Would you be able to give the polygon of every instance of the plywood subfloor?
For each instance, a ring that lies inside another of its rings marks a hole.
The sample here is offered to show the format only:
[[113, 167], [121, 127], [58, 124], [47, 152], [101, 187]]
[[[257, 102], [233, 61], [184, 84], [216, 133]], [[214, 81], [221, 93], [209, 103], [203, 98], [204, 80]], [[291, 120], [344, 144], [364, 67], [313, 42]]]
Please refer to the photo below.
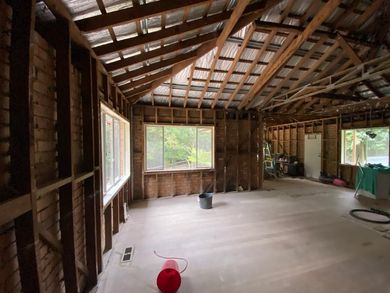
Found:
[[[267, 190], [261, 191], [219, 194], [214, 195], [214, 208], [210, 210], [200, 210], [195, 196], [187, 196], [138, 202], [131, 207], [129, 219], [118, 235], [106, 269], [100, 279], [98, 292], [125, 292], [144, 293], [158, 292], [154, 281], [164, 261], [153, 255], [154, 250], [163, 255], [187, 257], [190, 266], [182, 275], [182, 285], [179, 292], [185, 293], [242, 292], [333, 292], [390, 292], [390, 241], [373, 229], [379, 225], [363, 223], [352, 218], [347, 214], [351, 208], [365, 205], [376, 206], [389, 210], [388, 202], [360, 201], [353, 199], [353, 191], [300, 179], [284, 179], [266, 182]], [[120, 264], [120, 257], [125, 246], [135, 246], [135, 254], [132, 263]]]

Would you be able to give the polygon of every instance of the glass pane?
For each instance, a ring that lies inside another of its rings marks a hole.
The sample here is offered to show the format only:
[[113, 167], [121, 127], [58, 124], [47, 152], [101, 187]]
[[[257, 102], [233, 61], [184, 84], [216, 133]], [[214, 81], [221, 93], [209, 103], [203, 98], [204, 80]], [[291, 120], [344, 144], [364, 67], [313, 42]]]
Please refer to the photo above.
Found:
[[189, 169], [196, 168], [196, 127], [186, 127], [164, 126], [164, 166], [166, 170], [173, 169]]
[[383, 128], [370, 128], [347, 130], [343, 130], [344, 142], [344, 163], [351, 164], [357, 164], [357, 162], [363, 165], [367, 163], [387, 165], [389, 164], [389, 130], [388, 126]]
[[106, 114], [104, 116], [104, 163], [104, 174], [105, 190], [108, 190], [114, 183], [114, 178], [113, 155], [113, 121], [112, 117]]
[[119, 120], [115, 119], [114, 120], [114, 174], [115, 182], [119, 179], [120, 175], [120, 131]]
[[212, 145], [213, 145], [212, 141], [213, 137], [212, 133], [212, 129], [208, 128], [198, 128], [198, 142], [197, 146], [198, 146], [197, 156], [198, 162], [197, 166], [200, 168], [207, 168], [205, 167], [211, 168], [212, 166], [212, 151], [213, 153]]
[[163, 128], [155, 126], [147, 126], [146, 131], [146, 137], [147, 159], [147, 170], [162, 170], [164, 166], [163, 165]]

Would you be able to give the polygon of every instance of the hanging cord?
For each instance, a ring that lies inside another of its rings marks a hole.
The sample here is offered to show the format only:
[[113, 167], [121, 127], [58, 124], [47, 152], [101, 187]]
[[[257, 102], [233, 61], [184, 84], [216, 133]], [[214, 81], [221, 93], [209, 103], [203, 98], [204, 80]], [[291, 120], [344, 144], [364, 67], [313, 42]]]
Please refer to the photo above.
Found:
[[159, 255], [154, 249], [154, 254], [158, 257], [164, 259], [170, 259], [181, 260], [185, 262], [185, 265], [184, 269], [180, 271], [180, 275], [181, 274], [187, 269], [188, 265], [188, 260], [184, 258], [176, 257], [167, 257]]

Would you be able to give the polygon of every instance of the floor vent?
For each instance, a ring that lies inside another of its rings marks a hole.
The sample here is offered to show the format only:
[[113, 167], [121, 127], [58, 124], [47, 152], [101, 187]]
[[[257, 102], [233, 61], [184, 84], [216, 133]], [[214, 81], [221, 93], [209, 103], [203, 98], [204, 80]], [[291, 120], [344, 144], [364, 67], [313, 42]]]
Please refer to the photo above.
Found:
[[128, 247], [124, 249], [124, 251], [121, 262], [129, 262], [133, 259], [133, 255], [134, 249], [133, 247]]

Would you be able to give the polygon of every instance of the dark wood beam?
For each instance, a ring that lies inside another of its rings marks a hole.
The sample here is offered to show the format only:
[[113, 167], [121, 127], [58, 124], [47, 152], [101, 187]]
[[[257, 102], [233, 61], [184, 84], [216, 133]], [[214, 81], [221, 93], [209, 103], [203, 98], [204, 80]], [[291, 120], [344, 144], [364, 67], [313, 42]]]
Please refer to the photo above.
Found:
[[169, 76], [171, 72], [171, 68], [164, 70], [157, 73], [132, 81], [121, 86], [120, 85], [120, 89], [124, 92], [125, 92], [133, 88], [146, 84], [150, 83], [155, 80], [161, 78], [166, 77], [164, 76]]
[[[92, 82], [92, 60], [88, 50], [82, 50], [81, 53], [82, 57], [81, 80], [82, 116], [83, 134], [83, 149], [86, 150], [83, 154], [84, 166], [85, 171], [94, 171], [94, 163], [95, 157], [94, 146], [93, 109], [93, 104], [92, 97], [93, 93]], [[85, 226], [86, 250], [86, 256], [88, 272], [88, 277], [87, 288], [93, 288], [97, 283], [98, 272], [97, 265], [97, 242], [101, 241], [101, 237], [96, 234], [96, 199], [94, 176], [87, 178], [84, 182], [84, 204]]]
[[[57, 101], [57, 117], [58, 139], [58, 174], [60, 178], [72, 176], [73, 178], [72, 157], [71, 100], [70, 92], [71, 68], [71, 41], [68, 21], [57, 16], [56, 25], [57, 32], [56, 37], [56, 79]], [[74, 208], [73, 203], [73, 188], [71, 182], [59, 188], [60, 218], [61, 240], [64, 253], [63, 262], [63, 266], [65, 286], [67, 292], [79, 292], [78, 287], [78, 278], [76, 262], [75, 247], [74, 222], [73, 212]]]
[[138, 76], [146, 75], [147, 73], [155, 71], [161, 68], [162, 68], [173, 65], [192, 58], [196, 57], [196, 53], [197, 52], [194, 51], [179, 55], [175, 57], [158, 62], [156, 62], [148, 66], [145, 66], [140, 68], [120, 75], [113, 77], [113, 80], [118, 83], [121, 82], [131, 79]]
[[[34, 141], [32, 119], [33, 112], [31, 96], [32, 80], [31, 76], [33, 55], [33, 38], [35, 23], [35, 0], [26, 1], [22, 0], [11, 1], [12, 9], [11, 47], [9, 51], [10, 77], [9, 91], [10, 97], [9, 101], [10, 123], [9, 127], [10, 131], [10, 185], [19, 197], [9, 202], [8, 208], [15, 208], [13, 212], [15, 229], [17, 255], [22, 292], [42, 292], [38, 259], [39, 254], [37, 245], [38, 241], [37, 216], [34, 170]], [[27, 201], [28, 210], [22, 210], [20, 204]], [[24, 195], [29, 193], [28, 200]], [[2, 207], [8, 206], [4, 203]]]
[[122, 24], [136, 21], [142, 19], [147, 18], [176, 10], [201, 4], [208, 1], [206, 0], [188, 0], [184, 1], [180, 0], [160, 0], [160, 1], [148, 3], [143, 5], [139, 5], [129, 8], [119, 10], [108, 13], [95, 16], [79, 20], [75, 22], [81, 31], [85, 31], [89, 32], [106, 28], [106, 27], [115, 26]]
[[[213, 24], [222, 22], [227, 20], [232, 16], [232, 11], [226, 11], [221, 13], [206, 17], [201, 19], [195, 20], [174, 26], [140, 36], [119, 41], [116, 42], [95, 47], [94, 50], [97, 56], [101, 56], [126, 49], [137, 47], [143, 45], [147, 43], [158, 41], [172, 36], [173, 35], [179, 35], [190, 31], [197, 30], [205, 26]], [[258, 2], [251, 5], [248, 5], [243, 14], [246, 15], [250, 15], [264, 8], [264, 1]]]
[[[247, 15], [241, 17], [232, 30], [230, 35], [236, 34], [235, 33], [258, 18], [266, 11], [275, 5], [280, 1], [276, 0], [269, 0], [267, 1], [262, 1], [257, 9]], [[207, 53], [215, 47], [217, 41], [211, 41], [200, 46], [196, 51], [196, 57], [192, 58], [188, 60], [177, 64], [172, 67], [170, 76], [169, 77], [173, 76]], [[168, 77], [164, 77], [153, 82], [148, 91], [152, 91], [164, 82]], [[129, 97], [133, 103], [145, 93], [144, 91], [142, 94], [135, 94], [129, 93], [127, 97]], [[249, 9], [253, 9], [252, 5], [248, 5], [243, 14]]]
[[98, 273], [102, 272], [103, 268], [103, 260], [102, 262], [103, 255], [101, 242], [102, 234], [102, 216], [103, 218], [102, 210], [103, 200], [102, 202], [101, 173], [101, 156], [102, 158], [101, 149], [100, 130], [101, 125], [100, 116], [100, 100], [98, 94], [98, 79], [97, 60], [92, 57], [91, 64], [92, 92], [92, 103], [93, 117], [94, 159], [94, 170], [95, 198], [95, 204], [96, 230], [97, 237], [96, 249], [97, 261]]
[[213, 32], [183, 41], [154, 50], [143, 53], [121, 60], [106, 64], [105, 66], [107, 71], [113, 71], [139, 63], [146, 61], [150, 59], [154, 58], [179, 51], [189, 47], [195, 46], [218, 38], [218, 32]]
[[[299, 33], [304, 31], [305, 27], [301, 26], [288, 25], [288, 24], [270, 22], [257, 20], [256, 22], [257, 30], [257, 31], [262, 32], [265, 30], [275, 29], [276, 30], [288, 33], [293, 33], [291, 32]], [[336, 39], [339, 35], [336, 33], [320, 30], [315, 30], [312, 34], [312, 36], [323, 37], [329, 38], [332, 39]], [[377, 44], [369, 42], [368, 42], [361, 40], [348, 36], [344, 36], [344, 37], [348, 42], [356, 44], [366, 46], [373, 47]]]
[[[269, 66], [263, 71], [262, 76], [258, 82], [244, 98], [243, 103], [239, 106], [246, 106], [248, 109], [248, 104], [255, 100], [255, 98], [264, 87], [291, 57], [294, 53], [320, 25], [323, 22], [331, 15], [334, 10], [341, 2], [341, 0], [329, 0], [318, 12], [306, 28], [299, 34], [288, 48], [283, 52], [278, 60], [270, 66]], [[269, 103], [269, 100], [264, 100], [263, 104]]]

